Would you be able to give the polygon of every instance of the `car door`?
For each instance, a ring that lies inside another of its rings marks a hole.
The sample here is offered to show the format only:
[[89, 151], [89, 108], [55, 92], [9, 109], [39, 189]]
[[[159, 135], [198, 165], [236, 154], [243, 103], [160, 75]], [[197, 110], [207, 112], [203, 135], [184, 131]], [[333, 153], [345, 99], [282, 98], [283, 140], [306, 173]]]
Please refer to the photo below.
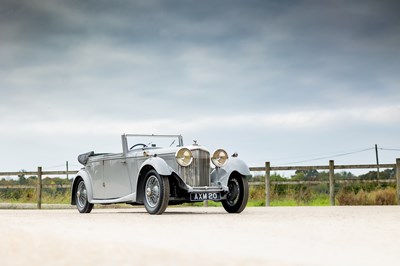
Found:
[[132, 193], [130, 178], [129, 178], [127, 165], [125, 157], [121, 154], [117, 154], [109, 157], [104, 161], [103, 165], [104, 169], [103, 168], [104, 185], [105, 183], [104, 198], [107, 199], [113, 199], [122, 197]]
[[137, 183], [138, 171], [139, 171], [136, 157], [134, 157], [131, 155], [129, 155], [131, 156], [126, 158], [126, 162], [128, 170], [128, 172], [131, 184], [131, 189], [132, 193], [137, 193], [136, 188], [137, 190]]
[[89, 173], [91, 177], [93, 190], [93, 198], [96, 199], [103, 199], [104, 197], [104, 192], [103, 171], [103, 159], [98, 159], [92, 161], [88, 163], [87, 168]]

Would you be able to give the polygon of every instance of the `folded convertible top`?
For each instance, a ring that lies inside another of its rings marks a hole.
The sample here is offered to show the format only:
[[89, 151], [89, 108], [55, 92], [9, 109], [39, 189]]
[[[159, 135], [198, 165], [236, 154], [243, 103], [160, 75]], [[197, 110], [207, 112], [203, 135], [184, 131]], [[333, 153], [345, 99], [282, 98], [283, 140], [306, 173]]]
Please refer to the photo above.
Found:
[[90, 156], [93, 156], [95, 154], [94, 151], [92, 151], [82, 154], [79, 155], [78, 158], [79, 163], [83, 164], [81, 165], [86, 165], [87, 162]]

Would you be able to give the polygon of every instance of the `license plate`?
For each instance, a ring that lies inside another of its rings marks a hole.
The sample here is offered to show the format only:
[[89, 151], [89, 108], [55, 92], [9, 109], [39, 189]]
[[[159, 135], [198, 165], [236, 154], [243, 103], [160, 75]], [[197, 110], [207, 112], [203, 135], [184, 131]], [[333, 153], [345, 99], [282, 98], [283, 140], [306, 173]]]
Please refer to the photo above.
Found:
[[192, 201], [196, 201], [213, 200], [219, 200], [221, 199], [221, 195], [220, 192], [202, 192], [200, 193], [191, 193], [190, 196], [190, 200]]

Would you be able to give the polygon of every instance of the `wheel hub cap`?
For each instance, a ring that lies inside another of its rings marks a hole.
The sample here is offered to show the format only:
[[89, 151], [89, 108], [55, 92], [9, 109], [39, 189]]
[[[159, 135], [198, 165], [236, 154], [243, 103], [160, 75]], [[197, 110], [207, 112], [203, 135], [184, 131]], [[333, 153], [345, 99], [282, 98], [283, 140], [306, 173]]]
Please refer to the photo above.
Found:
[[147, 188], [146, 192], [147, 196], [151, 196], [152, 192], [150, 188]]

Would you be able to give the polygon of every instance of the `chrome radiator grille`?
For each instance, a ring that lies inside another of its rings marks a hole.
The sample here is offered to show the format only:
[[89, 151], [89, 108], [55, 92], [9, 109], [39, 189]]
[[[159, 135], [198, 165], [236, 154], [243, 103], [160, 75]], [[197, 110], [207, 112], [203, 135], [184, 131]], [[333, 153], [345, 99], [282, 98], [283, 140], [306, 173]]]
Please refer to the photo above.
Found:
[[181, 176], [184, 179], [185, 183], [193, 187], [206, 186], [210, 186], [210, 156], [209, 152], [201, 149], [193, 149], [192, 151], [193, 157], [193, 161], [190, 166], [186, 167], [179, 166], [180, 170]]

